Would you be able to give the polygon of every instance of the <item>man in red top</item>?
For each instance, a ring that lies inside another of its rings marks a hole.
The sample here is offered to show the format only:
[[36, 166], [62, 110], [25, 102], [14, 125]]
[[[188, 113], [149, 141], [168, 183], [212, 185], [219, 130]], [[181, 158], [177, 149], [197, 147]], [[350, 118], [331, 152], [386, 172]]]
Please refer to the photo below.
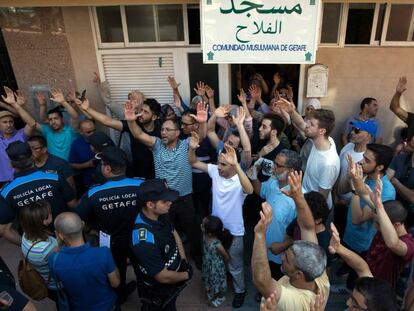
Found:
[[404, 224], [407, 214], [406, 208], [398, 201], [393, 200], [382, 203], [381, 197], [382, 185], [381, 180], [377, 180], [377, 184], [373, 194], [371, 194], [376, 212], [373, 216], [377, 227], [378, 231], [373, 240], [367, 255], [366, 260], [374, 276], [389, 282], [394, 289], [404, 267], [414, 256], [414, 240], [412, 236], [408, 234]]

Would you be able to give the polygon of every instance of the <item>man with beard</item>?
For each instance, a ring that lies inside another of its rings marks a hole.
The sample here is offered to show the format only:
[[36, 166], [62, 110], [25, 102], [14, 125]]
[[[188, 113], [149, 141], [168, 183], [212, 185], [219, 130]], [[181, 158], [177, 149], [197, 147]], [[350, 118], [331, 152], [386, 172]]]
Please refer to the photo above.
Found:
[[373, 142], [377, 143], [381, 143], [383, 139], [383, 129], [381, 124], [375, 118], [377, 114], [379, 106], [377, 100], [374, 98], [368, 97], [363, 99], [360, 105], [361, 112], [348, 118], [345, 124], [345, 127], [342, 133], [341, 137], [341, 141], [344, 147], [350, 140], [350, 136], [352, 131], [353, 125], [352, 123], [357, 122], [364, 122], [370, 120], [374, 122], [377, 128], [377, 132], [370, 142], [373, 143]]
[[[132, 156], [133, 158], [133, 175], [136, 177], [141, 177], [147, 179], [151, 179], [155, 177], [154, 162], [151, 150], [141, 141], [137, 139], [135, 139], [129, 128], [126, 120], [117, 120], [110, 117], [97, 111], [90, 106], [88, 101], [85, 100], [80, 106], [80, 108], [96, 121], [106, 126], [122, 132], [127, 132], [130, 136]], [[144, 133], [156, 137], [161, 137], [160, 126], [156, 121], [158, 119], [161, 109], [160, 104], [154, 99], [146, 99], [143, 103], [137, 122]]]
[[262, 144], [262, 147], [258, 153], [258, 159], [254, 165], [261, 167], [259, 179], [263, 181], [270, 177], [272, 174], [273, 161], [280, 152], [287, 147], [280, 142], [280, 136], [285, 128], [285, 121], [281, 116], [272, 114], [266, 114], [263, 119], [261, 125], [259, 129], [259, 137]]
[[281, 189], [289, 190], [288, 179], [289, 172], [300, 171], [301, 167], [301, 161], [298, 153], [284, 148], [275, 158], [272, 173], [272, 177], [265, 182], [261, 183], [257, 178], [256, 167], [254, 166], [249, 170], [248, 174], [254, 188], [255, 193], [268, 202], [272, 209], [273, 216], [272, 221], [269, 225], [266, 235], [267, 252], [272, 278], [277, 280], [283, 276], [283, 274], [280, 269], [282, 263], [281, 254], [275, 255], [270, 251], [270, 245], [275, 242], [279, 243], [284, 241], [286, 229], [296, 216], [296, 209], [293, 199], [284, 194]]

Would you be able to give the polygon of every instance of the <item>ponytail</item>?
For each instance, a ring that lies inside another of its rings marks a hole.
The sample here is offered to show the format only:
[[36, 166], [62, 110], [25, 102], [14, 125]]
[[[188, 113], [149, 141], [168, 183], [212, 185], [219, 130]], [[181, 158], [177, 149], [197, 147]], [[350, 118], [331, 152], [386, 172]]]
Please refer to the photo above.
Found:
[[226, 250], [229, 249], [232, 243], [233, 239], [233, 237], [229, 230], [224, 228], [221, 232], [217, 237], [219, 239], [223, 246]]

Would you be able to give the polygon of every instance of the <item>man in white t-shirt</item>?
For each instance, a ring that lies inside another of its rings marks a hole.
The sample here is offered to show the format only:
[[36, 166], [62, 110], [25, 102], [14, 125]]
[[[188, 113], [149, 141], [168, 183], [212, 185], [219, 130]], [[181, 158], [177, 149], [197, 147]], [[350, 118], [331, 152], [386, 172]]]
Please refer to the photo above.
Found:
[[232, 304], [233, 308], [238, 308], [242, 306], [244, 302], [245, 290], [243, 260], [243, 245], [244, 227], [242, 207], [247, 194], [253, 193], [253, 187], [248, 178], [239, 165], [240, 159], [237, 155], [235, 150], [229, 145], [225, 144], [223, 149], [218, 158], [218, 165], [207, 164], [196, 159], [195, 151], [199, 145], [199, 139], [197, 134], [193, 131], [189, 145], [189, 161], [192, 167], [208, 173], [212, 180], [212, 215], [219, 217], [222, 221], [226, 229], [228, 229], [233, 236], [232, 244], [229, 250], [230, 260], [227, 265], [232, 276], [235, 292], [235, 296]]
[[331, 191], [338, 177], [340, 170], [340, 163], [336, 148], [335, 143], [329, 135], [335, 126], [335, 118], [334, 114], [331, 110], [323, 109], [316, 109], [305, 123], [302, 117], [296, 110], [294, 104], [285, 100], [281, 97], [278, 103], [282, 109], [286, 110], [291, 117], [293, 123], [298, 130], [303, 131], [306, 137], [312, 139], [313, 145], [307, 163], [302, 185], [304, 193], [312, 191], [316, 191], [322, 194], [326, 199], [329, 208], [332, 208], [332, 202]]
[[372, 139], [376, 134], [377, 128], [376, 123], [371, 120], [365, 121], [358, 121], [352, 122], [352, 127], [350, 139], [350, 142], [343, 147], [340, 153], [340, 174], [336, 188], [337, 193], [340, 199], [343, 203], [348, 205], [351, 199], [351, 194], [350, 179], [347, 175], [348, 169], [348, 165], [347, 154], [351, 157], [354, 163], [360, 162], [363, 158], [364, 153], [367, 149], [367, 145]]

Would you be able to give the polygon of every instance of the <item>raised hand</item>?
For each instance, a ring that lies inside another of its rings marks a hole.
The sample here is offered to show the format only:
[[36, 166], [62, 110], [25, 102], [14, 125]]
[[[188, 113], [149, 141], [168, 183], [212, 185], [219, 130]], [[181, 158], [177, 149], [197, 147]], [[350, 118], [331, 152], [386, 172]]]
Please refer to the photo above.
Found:
[[371, 191], [370, 194], [371, 201], [374, 203], [375, 208], [381, 208], [383, 207], [382, 198], [382, 194], [383, 184], [381, 179], [380, 176], [378, 176], [375, 183], [374, 191]]
[[277, 106], [278, 106], [282, 109], [286, 111], [288, 114], [292, 113], [296, 109], [295, 105], [291, 102], [283, 98], [278, 95]]
[[22, 91], [21, 90], [17, 90], [15, 94], [13, 95], [15, 95], [17, 104], [22, 107], [26, 104], [26, 99]]
[[331, 254], [336, 254], [341, 245], [340, 238], [338, 231], [334, 223], [331, 223], [331, 228], [332, 234], [330, 242], [328, 249]]
[[47, 101], [46, 103], [46, 97], [44, 93], [39, 91], [35, 93], [35, 96], [39, 104], [39, 105], [43, 106], [41, 105], [46, 105]]
[[205, 86], [206, 92], [206, 94], [208, 98], [213, 98], [214, 96], [214, 89], [207, 85]]
[[15, 95], [13, 91], [9, 88], [5, 86], [4, 87], [4, 92], [5, 90], [6, 97], [2, 95], [3, 96], [1, 96], [4, 102], [10, 105], [12, 105], [16, 103]]
[[221, 105], [216, 109], [214, 113], [216, 117], [221, 117], [223, 118], [227, 117], [230, 112], [231, 108], [231, 106], [229, 105]]
[[261, 91], [260, 90], [256, 85], [252, 84], [251, 86], [250, 84], [249, 90], [251, 97], [253, 100], [257, 100], [260, 99], [261, 95]]
[[237, 115], [236, 116], [232, 116], [233, 121], [236, 126], [243, 126], [246, 115], [246, 112], [244, 108], [242, 107], [238, 107], [237, 111]]
[[199, 123], [203, 123], [207, 121], [208, 117], [208, 105], [201, 103], [197, 103], [197, 115], [191, 114], [190, 115], [195, 121]]
[[240, 94], [237, 95], [239, 101], [243, 104], [245, 104], [247, 101], [247, 97], [245, 91], [244, 92], [243, 88], [240, 89]]
[[396, 91], [398, 94], [402, 94], [407, 88], [407, 78], [404, 76], [400, 77], [400, 78], [396, 87]]
[[72, 87], [72, 90], [71, 88], [67, 94], [67, 98], [69, 101], [76, 102], [76, 98], [77, 99], [75, 90]]
[[178, 88], [181, 84], [176, 82], [175, 78], [172, 76], [168, 76], [167, 80], [168, 80], [170, 86], [173, 90], [177, 90]]
[[288, 177], [288, 181], [290, 188], [289, 190], [283, 189], [281, 189], [281, 193], [282, 192], [286, 195], [292, 198], [295, 198], [303, 195], [302, 190], [302, 175], [303, 175], [302, 171], [294, 171], [289, 173]]
[[65, 100], [64, 96], [61, 90], [62, 89], [56, 88], [52, 89], [50, 91], [52, 98], [49, 99], [59, 104], [61, 104], [66, 101]]
[[348, 162], [348, 176], [353, 179], [362, 179], [363, 177], [363, 172], [361, 164], [357, 163], [354, 162], [350, 154], [346, 154], [346, 159]]
[[79, 99], [75, 97], [75, 100], [74, 101], [79, 108], [83, 111], [87, 111], [89, 109], [90, 105], [90, 103], [88, 99], [86, 98], [82, 101]]
[[101, 81], [99, 76], [97, 72], [93, 72], [94, 75], [93, 82], [97, 84], [100, 84]]
[[202, 96], [204, 96], [206, 92], [206, 86], [204, 82], [199, 81], [198, 83], [197, 81], [196, 88], [193, 89], [197, 95]]
[[191, 133], [191, 138], [189, 144], [190, 148], [193, 149], [197, 149], [199, 146], [199, 138], [198, 134], [194, 131], [192, 132]]
[[266, 232], [267, 228], [267, 226], [271, 223], [272, 219], [272, 209], [269, 203], [263, 201], [262, 206], [262, 210], [260, 213], [260, 219], [256, 225], [253, 231], [257, 234], [264, 236]]
[[141, 115], [135, 113], [135, 106], [132, 100], [127, 100], [124, 106], [124, 112], [125, 120], [130, 121], [134, 121]]
[[315, 295], [315, 299], [313, 303], [311, 303], [310, 307], [310, 311], [324, 311], [324, 304], [325, 298], [322, 292], [319, 290], [318, 294]]
[[234, 148], [232, 147], [227, 143], [224, 144], [225, 153], [221, 153], [221, 154], [226, 162], [230, 165], [232, 166], [236, 166], [238, 164], [237, 157], [236, 153]]
[[275, 292], [274, 291], [266, 300], [263, 296], [262, 298], [260, 306], [260, 311], [277, 311], [278, 309], [278, 305], [276, 297], [277, 293]]
[[287, 97], [288, 101], [292, 103], [293, 101], [293, 89], [292, 85], [288, 84], [287, 87], [288, 92], [287, 93]]

